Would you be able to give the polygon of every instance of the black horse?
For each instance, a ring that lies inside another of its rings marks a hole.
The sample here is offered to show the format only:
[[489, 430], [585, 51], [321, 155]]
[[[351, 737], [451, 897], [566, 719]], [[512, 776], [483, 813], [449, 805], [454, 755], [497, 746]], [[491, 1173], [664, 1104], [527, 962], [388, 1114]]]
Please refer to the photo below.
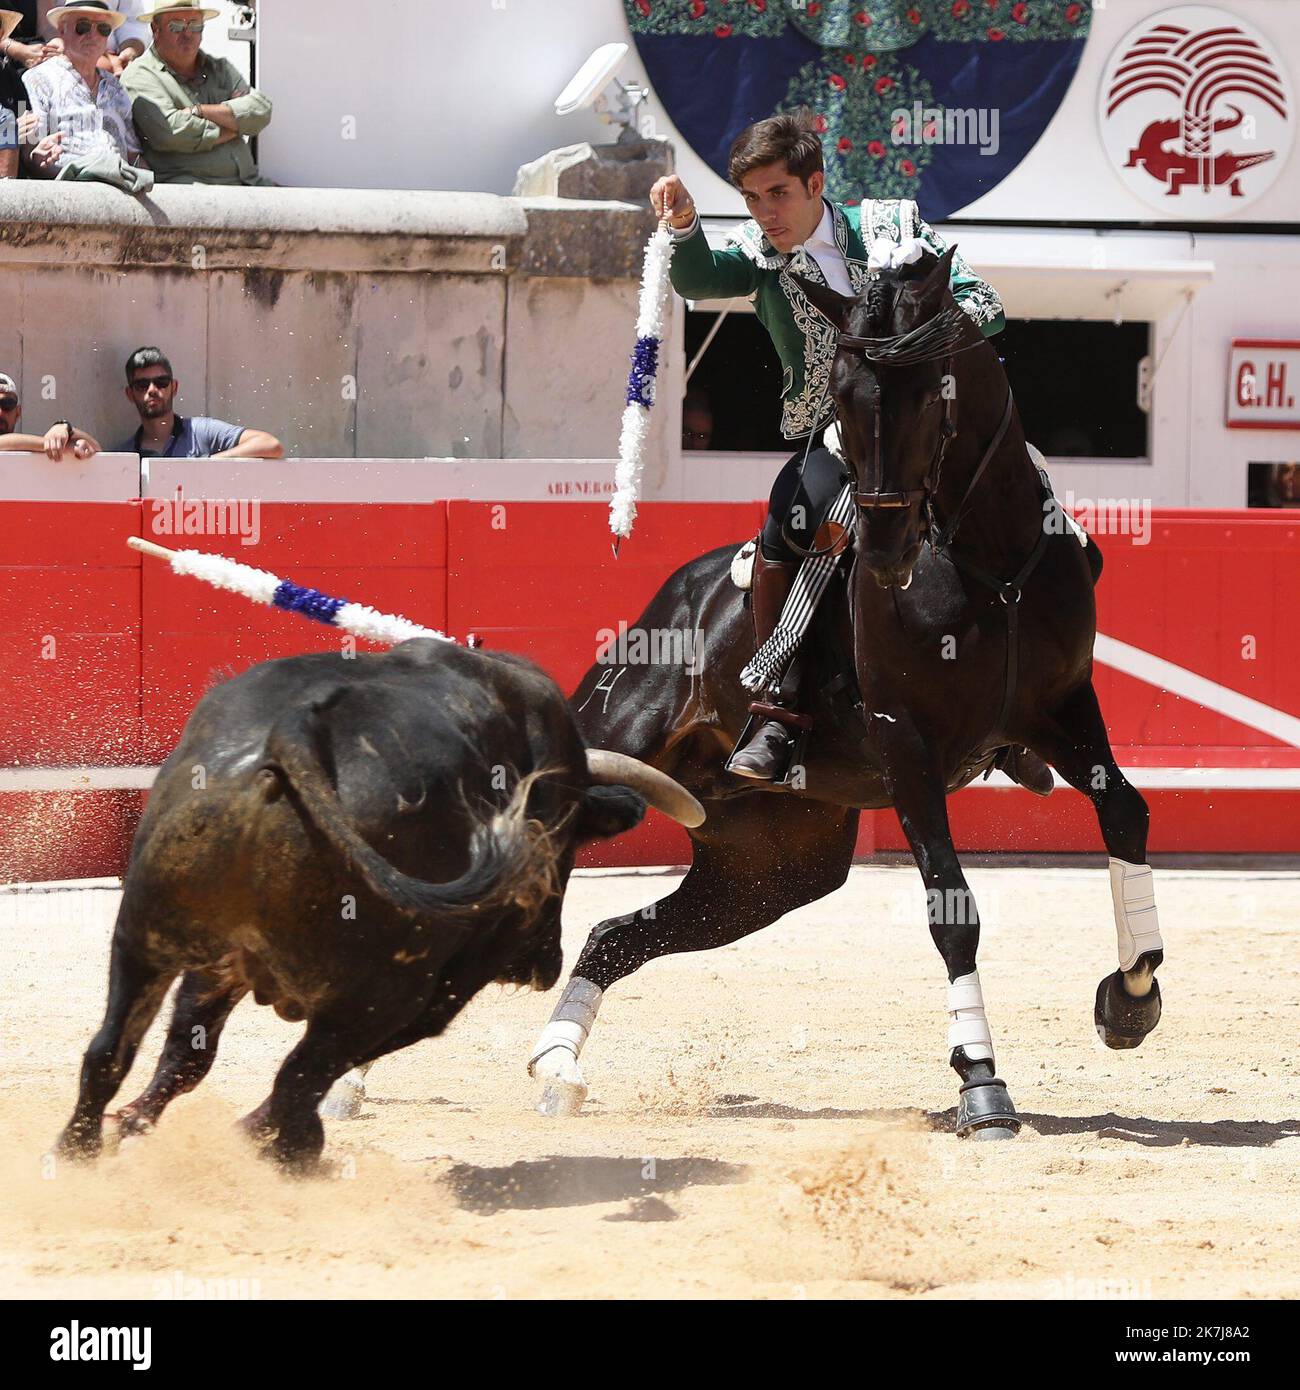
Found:
[[945, 797], [988, 770], [1006, 745], [1027, 745], [1093, 802], [1110, 859], [1121, 968], [1099, 986], [1093, 1017], [1109, 1047], [1135, 1047], [1158, 1022], [1161, 996], [1153, 974], [1163, 959], [1146, 856], [1148, 806], [1115, 764], [1091, 678], [1098, 552], [1072, 535], [1033, 466], [998, 354], [959, 310], [948, 289], [950, 252], [878, 274], [858, 300], [801, 279], [801, 288], [839, 335], [830, 381], [857, 500], [850, 578], [827, 591], [804, 645], [813, 666], [812, 732], [784, 785], [741, 781], [723, 767], [746, 721], [751, 696], [737, 678], [754, 653], [754, 636], [741, 594], [730, 579], [731, 548], [706, 554], [673, 574], [638, 620], [649, 652], [664, 633], [691, 634], [690, 662], [592, 667], [572, 700], [588, 742], [642, 758], [687, 786], [707, 807], [707, 820], [693, 832], [693, 863], [677, 890], [648, 909], [602, 922], [593, 929], [529, 1065], [545, 1086], [539, 1108], [555, 1115], [576, 1112], [587, 1091], [576, 1062], [605, 989], [659, 955], [721, 947], [836, 889], [847, 878], [861, 809], [894, 806], [927, 890], [929, 926], [949, 978], [949, 1060], [961, 1079], [957, 1132], [1009, 1138], [1020, 1127], [1004, 1083], [997, 1078], [976, 968], [980, 922], [950, 834]]

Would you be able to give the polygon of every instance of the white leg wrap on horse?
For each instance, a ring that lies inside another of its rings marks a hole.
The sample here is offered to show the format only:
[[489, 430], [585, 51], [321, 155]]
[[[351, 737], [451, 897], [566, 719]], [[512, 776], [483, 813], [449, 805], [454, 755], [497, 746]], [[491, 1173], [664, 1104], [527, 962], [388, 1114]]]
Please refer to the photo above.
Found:
[[951, 982], [948, 986], [947, 1003], [949, 1018], [947, 1039], [949, 1052], [961, 1046], [970, 1060], [993, 1060], [994, 1056], [990, 1032], [985, 1012], [978, 972], [974, 971]]
[[1163, 949], [1154, 894], [1152, 869], [1148, 864], [1133, 864], [1110, 857], [1109, 868], [1117, 936], [1119, 967], [1124, 972], [1131, 970], [1142, 954]]
[[336, 1081], [321, 1103], [318, 1112], [322, 1117], [340, 1119], [354, 1119], [358, 1117], [365, 1094], [364, 1078], [374, 1063], [372, 1061], [350, 1071]]
[[545, 1053], [557, 1047], [567, 1049], [576, 1060], [586, 1042], [603, 998], [603, 989], [580, 977], [573, 977], [566, 987], [549, 1021], [542, 1031], [528, 1063], [529, 1074], [534, 1074], [535, 1065]]

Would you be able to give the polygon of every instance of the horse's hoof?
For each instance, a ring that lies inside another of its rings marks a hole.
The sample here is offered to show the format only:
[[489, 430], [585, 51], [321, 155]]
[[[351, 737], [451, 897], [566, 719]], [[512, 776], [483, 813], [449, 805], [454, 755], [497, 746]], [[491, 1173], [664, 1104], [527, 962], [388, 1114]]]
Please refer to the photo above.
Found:
[[1138, 1047], [1159, 1021], [1162, 1008], [1159, 981], [1153, 978], [1149, 994], [1139, 998], [1129, 995], [1124, 986], [1122, 973], [1118, 971], [1099, 982], [1094, 1011], [1094, 1021], [1099, 1037], [1111, 1049], [1124, 1050]]
[[538, 1113], [551, 1118], [569, 1118], [579, 1114], [587, 1096], [588, 1089], [575, 1056], [567, 1047], [558, 1046], [548, 1050], [533, 1062], [531, 1070], [533, 1076], [543, 1081], [543, 1090], [536, 1107]]
[[981, 1140], [1010, 1139], [1015, 1137], [1021, 1125], [1005, 1083], [997, 1078], [967, 1082], [960, 1087], [956, 1134], [960, 1137]]
[[100, 1156], [103, 1148], [102, 1128], [92, 1130], [71, 1124], [61, 1134], [53, 1150], [58, 1159], [79, 1164], [92, 1162]]
[[318, 1111], [321, 1117], [341, 1120], [353, 1120], [359, 1117], [365, 1094], [364, 1085], [355, 1083], [346, 1076], [336, 1082], [320, 1105]]

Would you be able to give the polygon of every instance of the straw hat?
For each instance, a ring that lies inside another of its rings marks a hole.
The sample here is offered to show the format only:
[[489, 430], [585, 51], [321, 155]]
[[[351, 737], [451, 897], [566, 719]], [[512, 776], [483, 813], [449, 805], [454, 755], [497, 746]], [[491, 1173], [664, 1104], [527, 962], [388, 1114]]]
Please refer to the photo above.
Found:
[[107, 20], [115, 30], [127, 21], [123, 13], [113, 10], [102, 0], [79, 0], [79, 2], [52, 8], [47, 17], [50, 24], [57, 28], [65, 16], [77, 15], [96, 20]]
[[137, 16], [138, 22], [149, 23], [163, 15], [180, 11], [201, 15], [205, 22], [219, 17], [221, 12], [217, 9], [203, 6], [197, 3], [197, 0], [168, 0], [168, 3], [156, 3], [153, 8]]

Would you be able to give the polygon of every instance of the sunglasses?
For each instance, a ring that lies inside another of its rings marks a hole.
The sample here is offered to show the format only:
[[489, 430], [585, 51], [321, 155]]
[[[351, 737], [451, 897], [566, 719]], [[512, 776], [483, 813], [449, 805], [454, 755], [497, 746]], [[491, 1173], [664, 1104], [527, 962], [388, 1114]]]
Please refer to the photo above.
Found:
[[97, 31], [100, 36], [107, 38], [113, 33], [113, 25], [106, 23], [81, 19], [76, 21], [74, 31], [77, 35], [83, 37], [91, 33], [92, 29]]
[[192, 21], [174, 20], [166, 22], [166, 27], [172, 34], [179, 34], [187, 32], [194, 34], [202, 34], [206, 22], [200, 19]]
[[138, 378], [132, 381], [131, 389], [138, 393], [146, 393], [150, 387], [156, 386], [162, 391], [166, 391], [172, 384], [174, 378], [170, 375], [164, 374], [148, 378]]
[[0, 410], [6, 413], [15, 409], [19, 402], [17, 396], [7, 396], [0, 397]]

